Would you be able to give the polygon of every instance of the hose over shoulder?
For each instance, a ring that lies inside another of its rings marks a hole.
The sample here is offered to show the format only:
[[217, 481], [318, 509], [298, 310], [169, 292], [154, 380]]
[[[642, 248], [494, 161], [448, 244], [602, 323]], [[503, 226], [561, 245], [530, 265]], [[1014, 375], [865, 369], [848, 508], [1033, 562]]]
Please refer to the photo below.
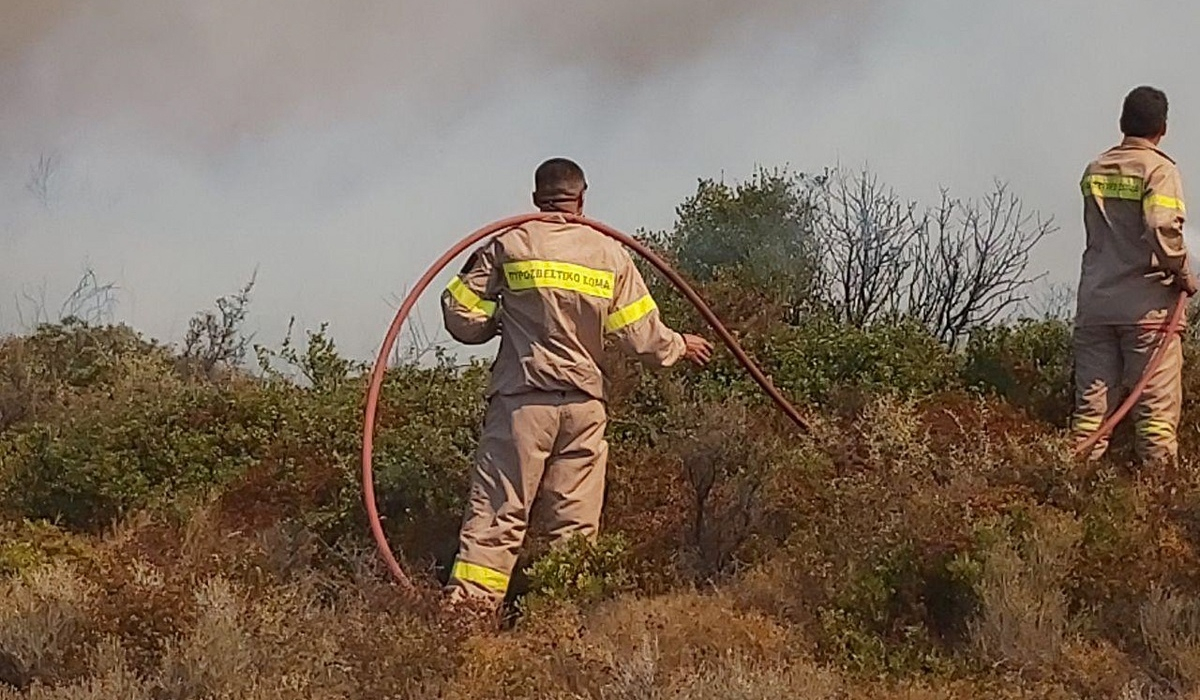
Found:
[[733, 335], [694, 289], [659, 256], [639, 241], [601, 222], [580, 216], [558, 214], [532, 213], [499, 220], [477, 230], [457, 243], [431, 265], [412, 288], [398, 310], [384, 338], [371, 373], [366, 400], [362, 450], [362, 473], [364, 502], [372, 534], [380, 554], [395, 581], [406, 589], [413, 589], [413, 584], [394, 555], [387, 541], [376, 499], [372, 465], [374, 440], [380, 395], [387, 368], [388, 359], [406, 320], [429, 285], [459, 255], [486, 239], [527, 222], [565, 216], [568, 221], [588, 226], [629, 248], [656, 268], [697, 310], [719, 339], [784, 414], [801, 430], [808, 431], [811, 426], [798, 410], [788, 401], [744, 350]]

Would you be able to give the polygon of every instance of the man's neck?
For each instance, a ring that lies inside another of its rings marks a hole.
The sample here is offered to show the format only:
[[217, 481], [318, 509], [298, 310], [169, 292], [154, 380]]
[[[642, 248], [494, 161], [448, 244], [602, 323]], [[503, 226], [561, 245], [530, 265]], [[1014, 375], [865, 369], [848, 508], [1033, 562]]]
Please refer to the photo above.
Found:
[[541, 212], [546, 213], [581, 215], [582, 213], [577, 207], [566, 204], [562, 205], [548, 204], [549, 205], [544, 205], [539, 208]]
[[1124, 135], [1123, 138], [1124, 143], [1134, 142], [1146, 144], [1156, 147], [1158, 147], [1165, 136], [1160, 134], [1156, 136], [1151, 137]]

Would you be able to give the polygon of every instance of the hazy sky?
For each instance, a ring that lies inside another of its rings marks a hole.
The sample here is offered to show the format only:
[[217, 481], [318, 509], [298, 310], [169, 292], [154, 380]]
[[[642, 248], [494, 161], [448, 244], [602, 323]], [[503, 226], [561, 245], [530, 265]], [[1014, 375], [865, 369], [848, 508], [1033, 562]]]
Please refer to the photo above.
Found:
[[[1186, 184], [1200, 171], [1200, 95], [1194, 67], [1200, 65], [1200, 3], [1164, 0], [1140, 16], [1117, 0], [1006, 0], [1000, 4], [955, 0], [613, 0], [567, 3], [548, 0], [288, 0], [0, 0], [0, 330], [16, 328], [15, 296], [44, 286], [52, 304], [62, 299], [86, 265], [121, 287], [117, 316], [162, 339], [177, 340], [191, 315], [260, 270], [251, 323], [260, 341], [277, 342], [292, 314], [304, 328], [328, 321], [344, 350], [363, 357], [374, 352], [395, 307], [391, 300], [452, 242], [482, 223], [527, 209], [532, 169], [544, 158], [561, 154], [579, 159], [590, 176], [589, 213], [627, 230], [670, 226], [676, 206], [704, 176], [746, 177], [758, 163], [816, 170], [835, 163], [869, 166], [908, 197], [932, 199], [941, 185], [961, 196], [983, 195], [994, 177], [1005, 178], [1030, 206], [1056, 218], [1062, 230], [1038, 250], [1037, 266], [1072, 282], [1081, 248], [1078, 178], [1086, 161], [1115, 141], [1120, 98], [1135, 84], [1152, 83], [1169, 91], [1173, 128], [1165, 147], [1180, 160]], [[56, 163], [45, 203], [26, 188], [31, 168], [44, 153]]]

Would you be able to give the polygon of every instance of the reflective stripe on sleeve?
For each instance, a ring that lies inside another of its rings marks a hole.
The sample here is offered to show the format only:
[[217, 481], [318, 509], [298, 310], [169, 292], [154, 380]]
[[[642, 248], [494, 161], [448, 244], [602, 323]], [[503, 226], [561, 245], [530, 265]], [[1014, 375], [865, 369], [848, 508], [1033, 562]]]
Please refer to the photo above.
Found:
[[1146, 198], [1145, 203], [1147, 207], [1155, 206], [1167, 209], [1178, 211], [1181, 213], [1186, 213], [1185, 205], [1182, 199], [1160, 195], [1152, 195]]
[[496, 302], [483, 299], [468, 287], [459, 276], [454, 276], [448, 284], [447, 289], [454, 299], [463, 306], [472, 311], [482, 313], [489, 318], [494, 315], [496, 308]]
[[1084, 433], [1089, 434], [1098, 430], [1102, 427], [1103, 423], [1102, 419], [1097, 418], [1077, 416], [1074, 420], [1072, 426], [1073, 430], [1078, 433]]
[[614, 295], [615, 274], [610, 271], [594, 269], [570, 263], [540, 260], [528, 260], [505, 263], [503, 267], [509, 289], [518, 291], [539, 288], [553, 288], [576, 292], [601, 299], [612, 299]]
[[1144, 179], [1136, 176], [1092, 174], [1084, 177], [1081, 184], [1082, 191], [1085, 197], [1090, 196], [1100, 199], [1117, 199], [1135, 201], [1142, 201], [1145, 191]]
[[656, 309], [657, 305], [651, 296], [647, 294], [633, 303], [619, 309], [608, 317], [606, 321], [606, 330], [610, 333], [616, 332], [642, 319]]
[[452, 570], [452, 577], [460, 581], [479, 585], [501, 595], [506, 593], [509, 583], [510, 577], [503, 573], [482, 566], [457, 560]]

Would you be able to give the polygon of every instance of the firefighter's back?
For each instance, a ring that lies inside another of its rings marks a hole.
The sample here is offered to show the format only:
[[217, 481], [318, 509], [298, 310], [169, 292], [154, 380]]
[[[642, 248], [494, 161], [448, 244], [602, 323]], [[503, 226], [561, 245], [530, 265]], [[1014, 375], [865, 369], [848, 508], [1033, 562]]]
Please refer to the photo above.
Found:
[[1077, 322], [1081, 325], [1128, 325], [1161, 321], [1161, 317], [1172, 304], [1177, 293], [1160, 267], [1147, 240], [1148, 232], [1144, 211], [1147, 184], [1158, 169], [1175, 169], [1173, 161], [1151, 145], [1134, 140], [1128, 141], [1105, 152], [1087, 167], [1082, 182], [1084, 201], [1084, 220], [1087, 240], [1081, 270]]
[[499, 236], [496, 265], [502, 276], [500, 323], [503, 329], [501, 346], [493, 372], [493, 392], [507, 395], [527, 391], [580, 391], [598, 399], [604, 397], [604, 383], [601, 366], [606, 318], [613, 302], [617, 282], [627, 256], [619, 245], [588, 227], [563, 221], [536, 221]]

